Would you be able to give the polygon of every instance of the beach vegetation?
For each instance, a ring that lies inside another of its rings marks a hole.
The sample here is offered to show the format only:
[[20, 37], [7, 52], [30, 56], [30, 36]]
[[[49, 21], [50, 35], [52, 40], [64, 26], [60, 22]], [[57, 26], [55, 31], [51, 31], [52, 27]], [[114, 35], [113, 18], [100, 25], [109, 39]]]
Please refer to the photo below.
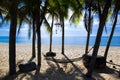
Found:
[[90, 0], [88, 3], [88, 0], [86, 0], [85, 7], [84, 21], [85, 28], [87, 32], [87, 38], [86, 42], [85, 55], [89, 54], [88, 53], [89, 43], [90, 38], [90, 34], [92, 31], [93, 24], [93, 20], [92, 7], [92, 0]]
[[[57, 4], [56, 6], [56, 1], [53, 0], [49, 0], [48, 2], [48, 6], [46, 16], [48, 13], [47, 19], [45, 16], [44, 23], [46, 27], [47, 32], [51, 33], [50, 34], [50, 39], [49, 52], [52, 52], [52, 40], [53, 32], [53, 28], [56, 20], [56, 24], [59, 20], [59, 16], [57, 10], [59, 8]], [[49, 24], [49, 19], [52, 19], [52, 22], [50, 23]]]
[[93, 50], [92, 57], [89, 68], [88, 67], [88, 71], [86, 75], [88, 76], [86, 77], [91, 77], [92, 75], [92, 74], [94, 67], [96, 59], [96, 57], [98, 53], [99, 48], [101, 40], [103, 30], [106, 23], [106, 20], [108, 15], [109, 9], [111, 5], [111, 0], [110, 1], [108, 0], [105, 1], [104, 7], [103, 8], [100, 4], [100, 0], [97, 0], [98, 9], [99, 21], [99, 26], [96, 38], [95, 43]]
[[11, 22], [10, 25], [10, 32], [9, 36], [10, 34], [9, 45], [9, 74], [12, 75], [16, 73], [16, 37], [17, 23], [17, 9], [18, 5], [16, 4], [16, 0], [12, 0], [11, 3], [12, 1], [10, 9]]
[[113, 12], [111, 18], [113, 24], [112, 25], [111, 33], [110, 34], [107, 44], [104, 55], [104, 56], [107, 61], [107, 57], [110, 45], [112, 39], [115, 29], [117, 23], [118, 17], [118, 13], [120, 9], [120, 4], [118, 0], [116, 0], [112, 2], [116, 4], [112, 4], [112, 6], [114, 6]]
[[58, 11], [60, 23], [62, 30], [62, 51], [61, 49], [62, 52], [60, 53], [64, 54], [64, 41], [65, 39], [64, 40], [65, 36], [65, 29], [64, 31], [65, 27], [65, 23], [64, 25], [65, 19], [66, 18], [68, 18], [68, 11], [69, 5], [69, 1], [59, 0], [58, 0], [58, 4], [59, 6]]
[[[35, 6], [36, 4], [34, 0], [28, 1], [30, 0], [24, 0], [23, 3], [23, 5], [20, 9], [20, 10], [24, 17], [23, 18], [22, 20], [21, 18], [21, 23], [22, 25], [22, 21], [23, 21], [25, 17], [26, 20], [28, 16], [28, 18], [29, 24], [28, 22], [29, 26], [29, 37], [31, 37], [31, 28], [32, 30], [32, 58], [35, 58], [36, 56], [36, 50], [34, 49], [36, 49], [35, 45], [36, 41], [36, 31], [35, 18], [36, 13], [35, 10]], [[31, 27], [32, 24], [32, 29]]]
[[19, 3], [21, 3], [21, 0], [16, 0], [18, 1], [13, 0], [9, 1], [10, 0], [2, 0], [0, 5], [1, 11], [1, 12], [3, 15], [3, 21], [2, 22], [8, 21], [6, 22], [10, 21], [10, 25], [9, 40], [9, 75], [12, 75], [16, 73], [16, 36], [17, 26], [18, 20], [17, 22], [18, 14], [18, 10], [19, 6], [18, 8]]

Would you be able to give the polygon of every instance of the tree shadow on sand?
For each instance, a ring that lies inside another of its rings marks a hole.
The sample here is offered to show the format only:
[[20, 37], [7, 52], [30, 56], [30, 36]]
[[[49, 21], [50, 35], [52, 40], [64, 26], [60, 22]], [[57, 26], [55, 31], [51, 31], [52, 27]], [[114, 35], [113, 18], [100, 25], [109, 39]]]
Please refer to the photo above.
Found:
[[[32, 71], [24, 73], [22, 73], [18, 70], [15, 75], [9, 76], [8, 73], [4, 76], [0, 78], [0, 80], [23, 80], [25, 77], [26, 79], [27, 80], [32, 79], [30, 78], [34, 76], [32, 72], [34, 71]], [[25, 60], [21, 60], [17, 62], [16, 66], [18, 66], [18, 65], [23, 63], [24, 61]], [[34, 58], [32, 56], [27, 62], [27, 63], [31, 62]], [[36, 71], [38, 71], [37, 69]], [[26, 76], [27, 76], [28, 77], [26, 77]]]
[[63, 69], [59, 66], [60, 67], [56, 66], [57, 65], [53, 63], [48, 61], [47, 64], [48, 62], [49, 68], [47, 69], [46, 70], [44, 73], [40, 73], [36, 74], [35, 75], [33, 78], [33, 80], [76, 80], [75, 77], [75, 76], [72, 71], [67, 72], [63, 71]]
[[[119, 77], [119, 71], [116, 70], [107, 66], [105, 68], [101, 69], [96, 69], [94, 70], [95, 74], [94, 72], [94, 77], [97, 77], [97, 75], [102, 73], [107, 74], [116, 79], [119, 79], [118, 75]], [[104, 80], [106, 79], [101, 79]]]
[[41, 73], [37, 72], [36, 74], [35, 72], [34, 78], [33, 76], [32, 80], [86, 80], [82, 77], [80, 76], [82, 75], [77, 72], [75, 71], [77, 70], [72, 67], [67, 71], [64, 70], [62, 66], [60, 66], [60, 65], [52, 56], [51, 58], [55, 61], [52, 61], [46, 60], [47, 64], [48, 64], [49, 68], [47, 68], [45, 72]]
[[[51, 79], [47, 79], [50, 80], [96, 80], [93, 78], [87, 78], [83, 72], [82, 72], [81, 68], [73, 63], [74, 62], [70, 60], [72, 59], [70, 59], [65, 55], [63, 54], [65, 58], [65, 62], [62, 60], [59, 61], [59, 59], [56, 59], [52, 57], [53, 58], [49, 60], [51, 61], [47, 60], [48, 65], [51, 66], [52, 69], [50, 70], [55, 72], [50, 72], [53, 73], [54, 77], [53, 75], [54, 79], [53, 78]], [[71, 69], [68, 71], [66, 73], [66, 70], [65, 72], [63, 68], [58, 65], [60, 64], [66, 64], [64, 65], [69, 64], [71, 64]], [[57, 67], [57, 71], [55, 68], [55, 64]], [[52, 62], [56, 63], [53, 65]]]
[[[97, 80], [93, 77], [89, 77], [91, 78], [86, 77], [86, 76], [82, 71], [79, 67], [78, 69], [78, 66], [77, 66], [72, 62], [71, 61], [65, 54], [63, 54], [66, 59], [69, 60], [72, 65], [75, 69], [75, 72], [78, 72], [81, 76], [82, 77], [84, 78], [81, 80]], [[103, 78], [101, 76], [98, 77]], [[101, 78], [101, 80], [102, 80], [102, 79]]]
[[[70, 61], [70, 63], [74, 66], [72, 67], [76, 68], [77, 72], [78, 70], [81, 75], [82, 73], [82, 77], [83, 76], [85, 80], [87, 79], [88, 80], [88, 79], [97, 80], [107, 80], [99, 74], [103, 73], [106, 74], [107, 74], [116, 79], [119, 79], [119, 71], [116, 70], [107, 66], [105, 68], [101, 69], [94, 69], [95, 74], [94, 72], [92, 78], [86, 78], [79, 68], [72, 62], [70, 60], [65, 54], [63, 54], [66, 59]], [[117, 64], [116, 66], [118, 66]], [[115, 64], [114, 63], [114, 65], [115, 65]]]
[[[118, 76], [118, 71], [114, 69], [107, 67], [104, 69], [96, 69], [94, 70], [92, 78], [87, 78], [83, 72], [82, 73], [81, 67], [75, 64], [74, 62], [70, 61], [70, 59], [65, 55], [64, 54], [65, 59], [66, 59], [70, 62], [68, 63], [63, 63], [65, 65], [60, 65], [63, 64], [58, 62], [57, 62], [55, 58], [52, 57], [52, 60], [54, 61], [48, 60], [46, 60], [47, 64], [48, 64], [49, 68], [47, 68], [44, 72], [40, 73], [40, 67], [39, 65], [35, 71], [33, 71], [25, 73], [21, 73], [18, 71], [16, 75], [10, 76], [6, 76], [0, 79], [3, 80], [105, 80], [105, 78], [104, 78], [99, 74], [103, 73], [108, 74], [109, 76], [109, 73], [112, 77], [116, 77], [117, 74]], [[64, 66], [67, 65], [68, 65], [69, 63], [70, 67], [69, 66], [65, 67], [69, 70], [66, 70]], [[22, 63], [20, 62], [22, 61], [18, 62], [18, 63]], [[31, 58], [30, 60], [32, 60]], [[116, 79], [118, 79], [117, 77]]]

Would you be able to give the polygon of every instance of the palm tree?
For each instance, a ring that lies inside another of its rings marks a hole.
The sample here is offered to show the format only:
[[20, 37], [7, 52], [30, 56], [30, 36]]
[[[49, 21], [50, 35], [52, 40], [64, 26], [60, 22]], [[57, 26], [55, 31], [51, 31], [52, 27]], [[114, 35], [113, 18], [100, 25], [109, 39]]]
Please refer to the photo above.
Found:
[[[68, 10], [69, 6], [73, 11], [74, 9], [74, 12], [71, 17], [70, 20], [70, 21], [75, 22], [79, 20], [81, 11], [83, 11], [81, 9], [81, 5], [79, 1], [79, 0], [76, 1], [78, 2], [74, 2], [73, 0], [68, 1], [60, 0], [62, 1], [58, 0], [53, 1], [55, 0], [49, 0], [50, 3], [53, 8], [56, 8], [54, 10], [59, 16], [60, 25], [62, 28], [62, 52], [60, 53], [64, 54], [64, 30], [65, 32], [64, 27], [64, 22], [66, 17], [67, 19], [68, 15]], [[79, 8], [80, 11], [76, 10]], [[77, 6], [78, 5], [80, 6]], [[51, 52], [51, 49], [50, 50]]]
[[114, 32], [116, 26], [118, 15], [118, 13], [120, 9], [120, 5], [119, 0], [116, 0], [115, 2], [115, 6], [112, 17], [113, 17], [112, 20], [113, 18], [113, 23], [112, 28], [108, 42], [106, 47], [104, 55], [106, 61], [108, 53], [110, 45]]
[[[53, 28], [54, 21], [54, 17], [55, 13], [54, 15], [55, 8], [53, 6], [52, 8], [51, 2], [53, 2], [49, 0], [49, 4], [48, 2], [50, 8], [48, 9], [49, 17], [51, 14], [52, 18], [52, 22], [50, 27], [49, 23], [47, 29], [49, 30], [50, 34], [50, 43], [49, 52], [52, 52], [52, 40]], [[46, 19], [46, 21], [47, 21], [47, 20]]]
[[[18, 18], [18, 23], [19, 23], [19, 29], [18, 29], [18, 33], [20, 31], [21, 25], [23, 23], [23, 21], [27, 22], [27, 23], [30, 22], [29, 18], [27, 18], [28, 15], [31, 15], [30, 10], [31, 9], [31, 12], [32, 12], [33, 8], [29, 8], [31, 5], [28, 4], [26, 8], [26, 5], [24, 4], [25, 6], [22, 5], [22, 6], [19, 6], [18, 10], [17, 10], [17, 18]], [[4, 14], [6, 14], [6, 16], [4, 18], [3, 22], [4, 22], [4, 20], [7, 20], [8, 21], [11, 17], [10, 17], [10, 14], [7, 14], [4, 12]], [[8, 4], [8, 8], [7, 8], [8, 12], [11, 8], [9, 9], [10, 6], [12, 5]], [[33, 48], [33, 52], [34, 53], [33, 56], [35, 56], [35, 48]], [[20, 0], [16, 2], [17, 4], [16, 5], [20, 4], [20, 2], [21, 0]], [[25, 1], [28, 1], [26, 0], [24, 1], [24, 2], [21, 2], [22, 4], [25, 3]], [[6, 1], [6, 3], [3, 4], [6, 4], [8, 1]], [[36, 31], [34, 30], [35, 28], [33, 28], [34, 31]], [[13, 60], [14, 58], [12, 58]], [[34, 37], [34, 34], [33, 34]], [[11, 13], [12, 14], [12, 12]], [[15, 35], [16, 36], [16, 34]], [[15, 63], [17, 63], [15, 62]], [[27, 16], [26, 15], [27, 15]], [[34, 21], [34, 20], [33, 21]], [[15, 56], [15, 55], [14, 55]], [[10, 72], [11, 72], [11, 71]]]
[[52, 32], [53, 28], [54, 20], [54, 15], [52, 15], [52, 20], [50, 32], [50, 47], [49, 51], [52, 52], [52, 38], [53, 30]]
[[[92, 33], [93, 21], [93, 15], [96, 13], [98, 13], [97, 6], [95, 3], [95, 1], [89, 0], [85, 0], [85, 8], [84, 21], [85, 28], [87, 32], [87, 38], [85, 51], [85, 55], [86, 55], [90, 52], [88, 52], [89, 47], [90, 35]], [[93, 47], [92, 46], [92, 48], [93, 48]]]
[[[91, 14], [92, 0], [86, 0], [86, 10], [84, 15], [84, 19], [85, 27], [87, 31], [87, 38], [85, 51], [85, 55], [89, 54], [88, 53], [89, 43], [91, 30], [93, 22], [93, 16]], [[87, 12], [88, 11], [90, 12]]]
[[60, 19], [62, 30], [62, 52], [60, 53], [64, 54], [64, 37], [65, 39], [64, 34], [64, 30], [65, 32], [64, 27], [64, 18], [61, 17]]
[[35, 56], [36, 53], [35, 46], [36, 34], [35, 28], [36, 30], [35, 23], [35, 15], [33, 11], [33, 24], [32, 22], [33, 26], [33, 32], [32, 45], [32, 57], [33, 59], [36, 55]]
[[[33, 32], [32, 39], [32, 57], [33, 59], [36, 55], [35, 47], [36, 33], [35, 28], [36, 30], [35, 23], [35, 12], [36, 14], [35, 10], [35, 6], [36, 4], [34, 0], [25, 0], [21, 3], [25, 4], [19, 9], [19, 14], [20, 24], [22, 24], [24, 20], [25, 22], [27, 19], [27, 23], [30, 25], [32, 25], [32, 34]], [[30, 38], [31, 31], [31, 27], [29, 27], [29, 35], [28, 35]], [[18, 30], [20, 30], [21, 26], [20, 26]]]
[[5, 20], [8, 21], [10, 20], [10, 25], [9, 40], [9, 75], [12, 75], [16, 73], [16, 35], [17, 25], [18, 11], [18, 6], [21, 2], [21, 0], [16, 0], [18, 1], [14, 0], [8, 1], [9, 0], [5, 1], [7, 0], [2, 0], [0, 6], [2, 11], [0, 12], [3, 12], [4, 16], [5, 15], [3, 19], [3, 23]]
[[[71, 17], [70, 16], [70, 21], [74, 22], [75, 23], [76, 21], [77, 23], [80, 18], [81, 13], [82, 9], [81, 11], [82, 7], [82, 5], [81, 5], [79, 0], [76, 1], [78, 2], [74, 2], [73, 0], [68, 1], [60, 0], [54, 0], [56, 1], [52, 0], [48, 0], [50, 1], [50, 4], [51, 2], [53, 6], [56, 7], [55, 12], [57, 12], [59, 16], [60, 25], [62, 28], [62, 52], [60, 53], [64, 54], [64, 35], [65, 37], [64, 33], [65, 29], [64, 31], [64, 22], [66, 17], [67, 19], [68, 15], [68, 11], [69, 7], [74, 11]], [[55, 4], [57, 5], [54, 5]]]
[[100, 5], [99, 0], [98, 1], [98, 7], [99, 17], [100, 23], [99, 21], [99, 26], [96, 38], [94, 47], [92, 57], [88, 71], [86, 75], [86, 76], [91, 77], [92, 75], [92, 74], [94, 67], [96, 59], [96, 58], [99, 48], [102, 35], [103, 29], [105, 25], [106, 19], [107, 19], [108, 11], [111, 5], [111, 0], [106, 0], [103, 10], [101, 9]]
[[[36, 28], [37, 34], [37, 45], [38, 59], [38, 66], [42, 65], [41, 64], [41, 26], [45, 17], [46, 12], [47, 10], [48, 2], [49, 1], [45, 0], [45, 3], [44, 0], [43, 0], [44, 6], [41, 5], [42, 1], [38, 0], [35, 2], [37, 3], [36, 10], [36, 24], [37, 30]], [[42, 8], [43, 9], [40, 9], [40, 5]]]
[[68, 11], [69, 1], [60, 0], [62, 1], [60, 1], [58, 0], [59, 10], [58, 11], [60, 22], [60, 24], [62, 28], [62, 52], [60, 53], [64, 54], [64, 35], [65, 37], [64, 32], [65, 31], [64, 28], [65, 24], [64, 26], [64, 20], [66, 19], [63, 19], [68, 17]]
[[4, 21], [5, 19], [9, 20], [10, 18], [11, 23], [10, 21], [10, 25], [9, 40], [9, 75], [12, 75], [16, 73], [16, 35], [17, 21], [17, 16], [18, 4], [19, 4], [21, 0], [18, 1], [14, 0], [9, 1], [3, 0], [5, 1], [2, 0], [0, 6], [3, 8], [1, 9], [5, 9], [5, 12], [2, 14], [5, 14]]
[[37, 34], [37, 49], [38, 53], [37, 51], [38, 57], [38, 59], [37, 57], [38, 61], [38, 66], [42, 65], [41, 64], [41, 34], [40, 30], [41, 32], [40, 27], [40, 4], [41, 4], [40, 0], [37, 0], [36, 3], [35, 12], [36, 10], [36, 17], [35, 17], [37, 32], [36, 30]]
[[45, 17], [44, 22], [44, 23], [46, 26], [47, 31], [50, 33], [50, 45], [48, 55], [50, 51], [51, 54], [52, 50], [52, 40], [53, 30], [53, 26], [55, 25], [53, 25], [56, 19], [57, 22], [58, 20], [58, 15], [56, 10], [57, 6], [53, 6], [52, 4], [53, 2], [49, 0], [48, 5], [49, 8], [47, 10], [47, 14], [50, 14], [48, 16], [48, 20], [51, 16], [52, 21], [51, 26], [49, 23], [47, 19]]
[[[32, 58], [35, 58], [36, 54], [35, 46], [36, 40], [36, 28], [35, 21], [35, 17], [36, 11], [35, 13], [35, 8], [34, 8], [36, 4], [35, 5], [35, 1], [33, 0], [29, 1], [31, 0], [26, 0], [26, 4], [25, 5], [27, 10], [25, 11], [29, 11], [27, 13], [30, 18], [31, 16], [32, 22], [32, 34], [33, 32], [32, 37]], [[31, 20], [30, 19], [30, 21], [31, 21]]]
[[[41, 64], [41, 26], [46, 12], [47, 4], [46, 3], [47, 1], [44, 2], [44, 0], [34, 0], [28, 1], [30, 0], [24, 0], [24, 5], [26, 6], [23, 6], [23, 11], [21, 12], [26, 12], [26, 14], [25, 15], [32, 19], [33, 28], [33, 32], [32, 45], [32, 56], [34, 59], [35, 55], [35, 46], [36, 32], [37, 34], [37, 50], [38, 54], [37, 52], [38, 56], [38, 66], [42, 65]], [[40, 4], [45, 3], [45, 5], [43, 6]], [[29, 21], [31, 21], [30, 19]]]
[[16, 56], [16, 35], [17, 21], [17, 7], [16, 0], [12, 0], [12, 3], [10, 9], [11, 20], [10, 27], [10, 33], [9, 38], [10, 36], [9, 41], [9, 72], [10, 70], [9, 74], [12, 75], [16, 73], [16, 58], [15, 60]]
[[62, 54], [64, 54], [64, 18], [67, 18], [68, 14], [68, 9], [69, 1], [61, 0], [49, 0], [49, 2], [52, 8], [55, 8], [54, 12], [55, 11], [59, 17], [60, 25], [62, 28]]

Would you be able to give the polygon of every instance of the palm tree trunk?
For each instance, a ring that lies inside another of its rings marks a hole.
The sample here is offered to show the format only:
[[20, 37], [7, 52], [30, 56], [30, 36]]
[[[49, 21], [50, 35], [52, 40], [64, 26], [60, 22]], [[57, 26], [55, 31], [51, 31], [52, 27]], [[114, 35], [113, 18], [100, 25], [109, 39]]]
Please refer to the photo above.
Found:
[[87, 39], [86, 44], [85, 55], [89, 54], [88, 53], [89, 43], [90, 37], [90, 33], [91, 21], [91, 3], [90, 1], [89, 8], [89, 19], [88, 26]]
[[16, 1], [13, 0], [12, 5], [10, 9], [11, 21], [10, 25], [10, 29], [9, 42], [9, 75], [12, 75], [16, 73], [16, 34], [17, 20], [17, 12]]
[[53, 31], [52, 33], [53, 28], [54, 18], [54, 16], [52, 16], [52, 22], [51, 26], [50, 39], [50, 50], [49, 50], [51, 53], [52, 49], [52, 35]]
[[61, 22], [62, 24], [61, 23], [62, 27], [62, 54], [64, 54], [64, 17]]
[[85, 51], [85, 55], [89, 54], [88, 53], [89, 44], [90, 36], [90, 32], [87, 33], [87, 38]]
[[86, 75], [87, 77], [91, 77], [92, 75], [92, 74], [94, 67], [97, 55], [99, 48], [101, 40], [102, 34], [105, 24], [108, 13], [108, 11], [111, 5], [111, 0], [107, 0], [105, 6], [103, 10], [103, 13], [98, 15], [100, 16], [100, 19], [99, 28], [97, 33], [97, 37], [96, 38], [94, 47], [91, 61], [89, 67], [88, 71]]
[[[37, 25], [36, 23], [37, 29], [37, 39], [38, 39], [37, 43], [38, 41], [37, 46], [38, 50], [37, 48], [38, 54], [38, 66], [41, 66], [41, 26], [46, 12], [47, 6], [47, 2], [49, 1], [46, 0], [45, 2], [45, 6], [42, 13], [41, 14], [40, 16], [40, 5], [41, 1], [39, 0], [37, 0], [37, 6], [36, 13], [37, 11], [36, 21]], [[41, 17], [41, 18], [40, 19], [40, 17]]]
[[110, 45], [114, 32], [117, 21], [118, 14], [118, 10], [115, 14], [115, 19], [113, 24], [111, 33], [106, 47], [105, 54], [104, 55], [106, 61], [107, 57]]
[[38, 66], [42, 65], [41, 64], [41, 31], [40, 28], [37, 32], [37, 38], [38, 38], [37, 42], [37, 46], [38, 50], [37, 48], [38, 56]]
[[36, 9], [36, 20], [37, 34], [37, 51], [38, 55], [37, 56], [38, 62], [38, 66], [41, 66], [41, 36], [40, 23], [40, 0], [37, 0], [36, 6], [37, 4]]
[[32, 58], [35, 58], [36, 54], [35, 56], [36, 53], [35, 46], [36, 34], [35, 28], [35, 24], [34, 13], [33, 16], [33, 32], [32, 45]]
[[97, 54], [99, 49], [101, 38], [102, 33], [104, 25], [103, 27], [103, 25], [104, 23], [100, 21], [99, 29], [98, 30], [96, 39], [93, 51], [92, 57], [89, 68], [87, 74], [88, 77], [91, 77], [92, 75], [92, 74], [94, 67], [96, 59]]

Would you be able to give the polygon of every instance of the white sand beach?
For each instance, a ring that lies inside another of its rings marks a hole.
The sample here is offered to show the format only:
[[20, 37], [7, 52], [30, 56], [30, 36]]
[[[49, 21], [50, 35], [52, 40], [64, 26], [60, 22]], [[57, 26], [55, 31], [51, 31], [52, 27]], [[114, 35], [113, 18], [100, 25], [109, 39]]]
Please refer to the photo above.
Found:
[[[64, 64], [58, 63], [58, 64], [60, 68], [62, 71], [59, 70], [57, 65], [53, 62], [45, 59], [43, 55], [44, 54], [49, 51], [49, 45], [42, 45], [42, 59], [41, 68], [39, 74], [36, 74], [36, 71], [30, 71], [32, 72], [18, 74], [8, 78], [8, 79], [13, 80], [84, 80], [82, 74], [83, 73], [84, 75], [87, 71], [87, 70], [83, 65], [82, 60], [76, 61], [72, 63], [74, 64], [68, 63], [62, 63]], [[94, 79], [97, 80], [120, 80], [118, 76], [118, 72], [120, 69], [120, 47], [110, 47], [108, 56], [107, 61], [109, 62], [111, 59], [115, 65], [109, 64], [107, 63], [108, 68], [101, 70], [95, 70], [93, 74]], [[31, 44], [17, 44], [16, 49], [16, 65], [17, 71], [19, 70], [18, 67], [19, 64], [22, 63], [27, 63], [31, 57], [32, 53], [32, 48]], [[0, 43], [0, 79], [8, 74], [8, 70], [9, 64], [8, 66], [9, 55], [8, 51], [9, 49], [9, 45], [5, 43]], [[82, 56], [83, 55], [85, 51], [85, 47], [84, 46], [80, 46], [66, 45], [65, 48], [65, 53], [69, 59], [77, 58]], [[53, 45], [53, 52], [57, 52], [55, 53], [57, 54], [55, 58], [60, 59], [65, 59], [65, 58], [61, 53], [61, 45]], [[99, 51], [99, 55], [103, 55], [104, 53], [105, 47], [100, 47]], [[37, 64], [37, 58], [36, 58], [32, 61], [35, 61]], [[91, 50], [89, 54], [93, 53], [92, 52]]]

